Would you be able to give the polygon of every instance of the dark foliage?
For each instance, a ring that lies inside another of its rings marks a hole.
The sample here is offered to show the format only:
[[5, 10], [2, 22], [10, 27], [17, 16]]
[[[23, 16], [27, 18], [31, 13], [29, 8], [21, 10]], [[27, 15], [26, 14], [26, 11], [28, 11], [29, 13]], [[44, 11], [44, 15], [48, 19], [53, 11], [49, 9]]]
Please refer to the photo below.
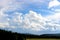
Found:
[[0, 28], [0, 40], [26, 40], [26, 38], [60, 38], [60, 34], [50, 34], [38, 35], [26, 34], [16, 33], [9, 31], [1, 30]]
[[42, 38], [59, 38], [60, 40], [60, 33], [58, 34], [45, 34], [39, 36]]
[[17, 33], [14, 33], [10, 31], [0, 30], [0, 40], [25, 40], [25, 36], [24, 38], [23, 33], [22, 35]]

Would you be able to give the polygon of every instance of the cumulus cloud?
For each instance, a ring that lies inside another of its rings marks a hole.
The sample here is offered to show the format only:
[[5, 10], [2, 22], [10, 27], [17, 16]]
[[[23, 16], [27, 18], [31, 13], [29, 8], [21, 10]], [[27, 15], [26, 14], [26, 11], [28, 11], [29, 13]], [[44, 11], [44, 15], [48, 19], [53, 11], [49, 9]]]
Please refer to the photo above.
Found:
[[[30, 11], [29, 14], [27, 14], [24, 16], [24, 18], [27, 18], [24, 20], [24, 22], [26, 24], [26, 26], [24, 25], [24, 27], [28, 28], [28, 29], [31, 28], [31, 30], [35, 30], [35, 31], [50, 30], [50, 31], [55, 31], [60, 29], [60, 26], [59, 23], [58, 23], [60, 20], [59, 20], [60, 18], [59, 18], [59, 13], [58, 14], [57, 13], [56, 14], [50, 15], [50, 17], [48, 16], [47, 17], [44, 17], [42, 15], [36, 13], [36, 12]], [[25, 27], [28, 26], [28, 27]], [[27, 24], [29, 24], [27, 25]], [[51, 17], [51, 18], [50, 17]], [[27, 21], [27, 22], [26, 22]]]
[[48, 16], [47, 18], [51, 20], [59, 21], [60, 19], [60, 12], [55, 12], [57, 13], [53, 13], [53, 14]]
[[[47, 23], [45, 23], [45, 19], [39, 14], [35, 13], [37, 12], [30, 11], [28, 15], [27, 13], [24, 18], [26, 19], [24, 21], [26, 25], [28, 24], [27, 28], [31, 28], [33, 30], [39, 31], [43, 29], [44, 30], [48, 29], [43, 26]], [[25, 24], [24, 26], [26, 27]]]
[[[24, 10], [24, 7], [22, 6], [30, 4], [32, 2], [31, 1], [33, 2], [32, 3], [37, 3], [35, 2], [39, 3], [37, 2], [43, 2], [45, 0], [41, 1], [43, 0], [38, 1], [40, 0], [36, 1], [36, 0], [35, 1], [33, 0], [33, 1], [31, 0], [30, 1], [30, 3], [28, 2], [27, 4], [27, 0], [22, 1], [16, 0], [11, 1], [13, 0], [5, 0], [5, 2], [1, 0], [0, 5], [0, 7], [2, 7], [0, 10], [0, 28], [8, 28], [8, 31], [10, 28], [12, 32], [15, 28], [16, 32], [17, 32], [18, 28], [19, 30], [23, 29], [27, 31], [27, 32], [30, 31], [31, 30], [37, 32], [40, 32], [45, 30], [46, 32], [48, 30], [53, 31], [60, 30], [60, 24], [59, 26], [60, 22], [59, 24], [60, 18], [60, 13], [55, 13], [52, 15], [50, 15], [46, 17], [42, 16], [42, 15], [35, 12], [31, 10], [27, 13], [25, 14], [18, 12], [15, 10], [23, 8]], [[8, 13], [10, 12], [6, 13], [6, 11], [13, 11], [13, 13]], [[55, 1], [53, 2], [55, 3]], [[52, 7], [51, 5], [50, 7]], [[17, 1], [18, 1], [18, 2], [17, 3]], [[2, 3], [4, 4], [1, 4]], [[54, 4], [54, 5], [55, 5], [56, 4]], [[29, 30], [29, 29], [30, 29], [30, 30]]]
[[[41, 14], [38, 14], [36, 12], [33, 11], [29, 11], [29, 13], [24, 15], [22, 13], [14, 12], [14, 14], [10, 15], [4, 13], [4, 11], [2, 9], [1, 12], [0, 12], [1, 14], [0, 15], [2, 15], [2, 16], [0, 16], [0, 26], [1, 28], [7, 28], [8, 27], [8, 28], [14, 28], [15, 29], [15, 28], [24, 28], [24, 29], [29, 29], [34, 31], [43, 31], [43, 30], [49, 30], [50, 29], [52, 31], [58, 30], [60, 25], [57, 23], [56, 18], [58, 18], [57, 20], [59, 19], [58, 16], [59, 16], [59, 14], [52, 15], [47, 17], [44, 17]], [[57, 17], [54, 16], [57, 16]], [[10, 18], [9, 17], [10, 16]], [[55, 17], [55, 18], [54, 17]], [[53, 18], [54, 18], [54, 19]], [[55, 20], [55, 21], [54, 21]], [[59, 21], [58, 21], [59, 22]], [[57, 24], [56, 23], [57, 23]]]
[[55, 29], [59, 30], [60, 28], [60, 12], [56, 12], [54, 13], [51, 15], [50, 15], [47, 17], [46, 18], [50, 20], [50, 24], [54, 27], [55, 27]]
[[49, 4], [48, 8], [50, 8], [60, 5], [60, 2], [57, 0], [53, 0], [49, 2]]

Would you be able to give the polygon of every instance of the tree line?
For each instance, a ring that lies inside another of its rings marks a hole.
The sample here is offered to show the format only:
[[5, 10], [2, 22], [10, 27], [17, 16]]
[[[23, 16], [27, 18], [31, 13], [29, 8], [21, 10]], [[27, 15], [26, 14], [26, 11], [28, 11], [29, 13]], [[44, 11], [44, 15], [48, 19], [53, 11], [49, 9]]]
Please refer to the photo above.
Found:
[[24, 34], [15, 32], [3, 30], [0, 29], [0, 40], [26, 40], [26, 38], [60, 38], [60, 34], [49, 34], [37, 35], [30, 34], [28, 33]]

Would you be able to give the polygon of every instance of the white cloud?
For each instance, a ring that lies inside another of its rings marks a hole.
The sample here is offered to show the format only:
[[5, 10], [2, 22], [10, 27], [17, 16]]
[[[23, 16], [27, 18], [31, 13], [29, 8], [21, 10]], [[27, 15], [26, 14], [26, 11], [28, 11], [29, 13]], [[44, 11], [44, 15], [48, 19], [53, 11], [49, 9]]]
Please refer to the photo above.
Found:
[[50, 8], [60, 5], [60, 2], [57, 0], [53, 0], [49, 2], [48, 8]]
[[[56, 30], [60, 30], [59, 20], [60, 21], [60, 13], [55, 13], [56, 14], [50, 15], [50, 16], [44, 17], [41, 14], [39, 14], [31, 10], [29, 11], [30, 12], [24, 15], [22, 13], [19, 13], [19, 12], [14, 12], [14, 13], [12, 13], [12, 15], [9, 15], [9, 14], [5, 13], [5, 11], [11, 10], [12, 11], [12, 10], [16, 10], [16, 9], [22, 8], [23, 5], [29, 5], [26, 2], [28, 1], [25, 2], [25, 0], [21, 2], [16, 2], [17, 0], [13, 0], [13, 1], [11, 1], [9, 0], [7, 1], [7, 0], [5, 0], [5, 2], [4, 1], [3, 2], [0, 2], [0, 5], [1, 7], [4, 7], [0, 10], [0, 28], [10, 28], [10, 29], [17, 29], [18, 30], [18, 28], [21, 28], [21, 29], [28, 29], [26, 31], [29, 31], [29, 29], [33, 31], [44, 31], [44, 30], [47, 31], [47, 30], [56, 31]], [[53, 1], [55, 3], [56, 2], [57, 4], [56, 5], [51, 3], [49, 4], [49, 7], [52, 7], [55, 6], [60, 3], [59, 2]], [[35, 3], [35, 2], [39, 2], [39, 0], [38, 1], [35, 0], [35, 1], [34, 0], [33, 1]], [[40, 2], [44, 2], [42, 0]], [[13, 31], [13, 30], [10, 30]], [[31, 2], [31, 1], [30, 1]], [[29, 2], [28, 2], [29, 3]], [[2, 3], [3, 3], [3, 4]], [[26, 3], [26, 4], [25, 4]], [[51, 4], [52, 4], [52, 5]], [[24, 8], [23, 8], [24, 9]], [[10, 17], [10, 18], [9, 18]], [[9, 29], [8, 29], [9, 30]]]
[[[60, 28], [60, 12], [57, 12], [53, 13], [54, 14], [47, 16], [49, 17], [45, 17], [49, 20], [50, 20], [49, 25], [55, 28], [54, 30], [59, 30]], [[53, 28], [52, 27], [52, 29], [53, 29]]]
[[[45, 19], [39, 14], [35, 13], [37, 12], [30, 11], [28, 15], [27, 13], [24, 17], [26, 19], [24, 21], [27, 26], [28, 24], [28, 28], [31, 28], [33, 30], [39, 31], [43, 29], [43, 30], [48, 29], [44, 27], [45, 23]], [[26, 27], [25, 24], [24, 26]], [[25, 21], [26, 20], [28, 21]]]
[[[45, 19], [40, 14], [38, 14], [36, 12], [30, 11], [29, 14], [24, 15], [22, 18], [21, 13], [18, 13], [17, 12], [13, 14], [13, 16], [12, 15], [10, 19], [8, 18], [8, 16], [6, 16], [4, 13], [0, 13], [3, 14], [1, 18], [0, 18], [0, 21], [3, 20], [2, 22], [0, 22], [1, 25], [0, 25], [0, 27], [3, 27], [4, 26], [4, 27], [8, 27], [9, 26], [9, 29], [11, 27], [13, 28], [13, 26], [17, 28], [17, 25], [19, 28], [26, 28], [28, 29], [31, 28], [31, 30], [36, 30], [36, 31], [39, 31], [42, 30], [42, 29], [45, 30], [46, 28], [44, 26], [45, 25]], [[1, 11], [4, 12], [4, 11]], [[23, 18], [24, 18], [24, 19]], [[4, 20], [5, 19], [5, 20]], [[22, 20], [23, 19], [23, 20]]]
[[47, 17], [47, 18], [52, 20], [59, 21], [60, 19], [60, 12], [57, 12], [53, 14]]
[[[56, 23], [60, 21], [60, 13], [58, 13], [45, 17], [44, 17], [40, 14], [37, 13], [33, 11], [28, 11], [30, 12], [24, 15], [23, 14], [18, 12], [14, 12], [12, 15], [7, 15], [9, 14], [4, 13], [5, 9], [1, 9], [0, 14], [1, 12], [0, 16], [1, 14], [0, 19], [0, 28], [10, 28], [7, 30], [11, 29], [16, 29], [16, 27], [18, 31], [18, 28], [24, 29], [28, 29], [25, 31], [29, 31], [29, 29], [33, 31], [45, 31], [43, 30], [47, 31], [48, 30], [53, 31], [60, 30], [60, 26], [59, 23]], [[11, 18], [8, 17], [10, 16]], [[12, 31], [14, 30], [10, 30]]]
[[1, 9], [0, 12], [0, 27], [5, 27], [9, 26], [8, 20], [7, 17], [8, 15], [4, 13], [4, 10], [6, 9]]

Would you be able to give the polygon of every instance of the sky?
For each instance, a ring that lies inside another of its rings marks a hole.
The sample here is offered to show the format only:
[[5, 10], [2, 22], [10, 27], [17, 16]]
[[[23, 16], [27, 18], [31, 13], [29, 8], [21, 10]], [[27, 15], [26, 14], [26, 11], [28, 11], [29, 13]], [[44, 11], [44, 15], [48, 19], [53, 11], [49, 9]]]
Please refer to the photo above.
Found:
[[51, 34], [60, 33], [60, 0], [0, 0], [0, 29], [3, 29], [9, 31], [20, 33], [26, 33], [39, 35], [44, 34]]

